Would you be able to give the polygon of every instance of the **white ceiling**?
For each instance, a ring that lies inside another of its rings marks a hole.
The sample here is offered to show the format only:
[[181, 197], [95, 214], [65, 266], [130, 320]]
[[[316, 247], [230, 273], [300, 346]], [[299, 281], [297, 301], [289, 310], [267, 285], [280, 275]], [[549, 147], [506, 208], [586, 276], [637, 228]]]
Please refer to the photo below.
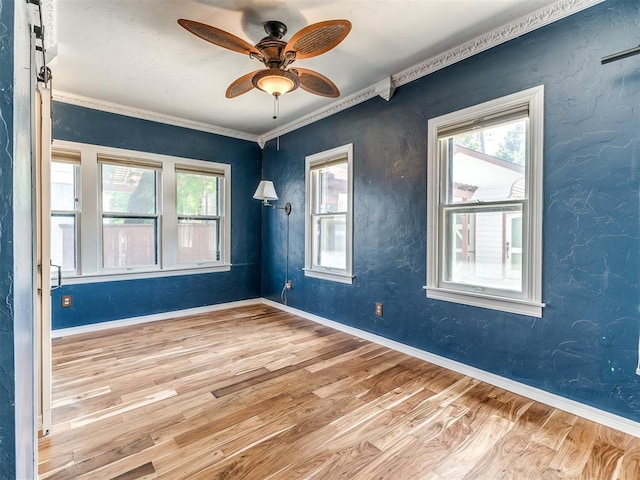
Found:
[[[54, 48], [57, 54], [52, 64], [54, 96], [79, 96], [257, 136], [323, 109], [380, 81], [501, 27], [544, 7], [554, 4], [553, 0], [51, 0], [54, 8]], [[261, 64], [247, 56], [224, 49], [195, 37], [177, 24], [179, 18], [191, 19], [221, 28], [254, 44], [265, 36], [262, 24], [268, 20], [280, 20], [288, 26], [287, 40], [296, 32], [307, 25], [329, 19], [349, 19], [354, 26], [345, 40], [334, 49], [318, 57], [298, 61], [294, 65], [315, 70], [331, 79], [341, 91], [341, 99], [330, 99], [316, 96], [299, 89], [281, 97], [279, 124], [272, 119], [273, 100], [269, 95], [256, 89], [234, 99], [225, 98], [226, 87], [241, 75], [260, 68]]]

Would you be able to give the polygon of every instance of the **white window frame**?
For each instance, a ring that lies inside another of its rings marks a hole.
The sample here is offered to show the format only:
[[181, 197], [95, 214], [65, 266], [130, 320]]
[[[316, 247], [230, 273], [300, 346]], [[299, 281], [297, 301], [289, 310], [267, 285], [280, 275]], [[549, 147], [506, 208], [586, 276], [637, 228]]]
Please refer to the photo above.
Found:
[[[148, 278], [227, 271], [231, 270], [231, 166], [227, 164], [86, 144], [59, 140], [53, 140], [52, 150], [80, 152], [80, 186], [81, 209], [79, 213], [82, 219], [79, 228], [77, 244], [77, 272], [62, 272], [67, 285]], [[159, 227], [158, 247], [158, 266], [129, 269], [102, 269], [101, 227], [102, 221], [99, 157], [111, 157], [141, 163], [157, 164], [160, 170], [158, 178], [158, 202]], [[181, 265], [177, 263], [177, 229], [178, 219], [176, 209], [176, 169], [187, 168], [221, 176], [220, 209], [221, 224], [220, 251], [220, 260], [197, 264]]]
[[[317, 278], [351, 285], [353, 281], [352, 267], [353, 263], [353, 144], [345, 145], [311, 155], [305, 157], [305, 265], [304, 272], [305, 276]], [[334, 162], [344, 158], [347, 164], [347, 198], [346, 225], [346, 268], [342, 269], [317, 266], [313, 264], [312, 209], [311, 173], [314, 168]]]
[[[542, 270], [543, 179], [543, 150], [544, 86], [538, 86], [523, 91], [431, 119], [428, 122], [427, 190], [427, 274], [426, 297], [430, 298], [541, 318], [542, 316]], [[449, 282], [445, 287], [443, 260], [445, 223], [441, 207], [447, 179], [446, 165], [441, 157], [438, 137], [439, 132], [458, 126], [472, 125], [475, 121], [510, 111], [524, 105], [528, 107], [528, 160], [525, 171], [527, 199], [523, 203], [523, 243], [526, 247], [523, 257], [522, 293], [512, 294], [506, 291], [486, 291], [489, 289], [458, 288]]]
[[[65, 270], [62, 268], [61, 273], [68, 275], [76, 275], [80, 269], [80, 257], [79, 253], [80, 247], [80, 228], [82, 204], [81, 197], [81, 169], [80, 158], [78, 152], [57, 151], [56, 158], [51, 159], [52, 162], [69, 164], [74, 166], [74, 185], [75, 189], [74, 193], [75, 197], [73, 210], [50, 210], [50, 218], [56, 217], [73, 216], [74, 220], [74, 239], [75, 245], [74, 258], [75, 270]], [[55, 273], [57, 276], [57, 271], [51, 274]]]
[[[201, 221], [215, 220], [219, 222], [220, 228], [220, 233], [224, 233], [223, 223], [224, 217], [223, 212], [225, 185], [225, 176], [224, 172], [211, 169], [194, 168], [190, 165], [186, 164], [179, 164], [175, 166], [175, 174], [184, 173], [189, 173], [199, 175], [214, 177], [221, 179], [218, 183], [218, 196], [217, 215], [203, 214], [180, 215], [176, 212], [176, 221], [178, 225], [181, 219], [185, 219]], [[207, 265], [216, 261], [204, 261], [195, 263], [183, 262], [178, 264], [183, 266], [196, 265]], [[220, 257], [222, 254], [223, 234], [220, 237]], [[176, 206], [177, 204], [177, 181], [176, 183]], [[176, 254], [177, 256], [177, 247]]]
[[[155, 271], [161, 269], [161, 251], [162, 237], [161, 233], [162, 219], [162, 162], [146, 163], [137, 158], [133, 159], [121, 157], [106, 156], [98, 153], [98, 204], [99, 208], [98, 217], [100, 255], [98, 270], [105, 274], [111, 274]], [[104, 267], [104, 218], [111, 218], [155, 220], [155, 236], [156, 240], [155, 251], [156, 263], [148, 265], [120, 267]], [[121, 166], [134, 168], [138, 167], [154, 171], [156, 176], [155, 181], [156, 188], [155, 195], [155, 213], [150, 214], [134, 212], [106, 212], [103, 203], [103, 182], [101, 165]]]

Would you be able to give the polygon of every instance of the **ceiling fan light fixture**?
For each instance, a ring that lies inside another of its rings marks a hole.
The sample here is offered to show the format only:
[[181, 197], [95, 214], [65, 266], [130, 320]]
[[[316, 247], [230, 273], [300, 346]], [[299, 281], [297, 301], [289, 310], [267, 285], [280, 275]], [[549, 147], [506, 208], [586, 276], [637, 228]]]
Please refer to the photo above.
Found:
[[294, 90], [299, 87], [299, 80], [298, 76], [290, 71], [272, 68], [266, 70], [260, 71], [254, 75], [252, 82], [255, 87], [272, 95], [277, 97]]

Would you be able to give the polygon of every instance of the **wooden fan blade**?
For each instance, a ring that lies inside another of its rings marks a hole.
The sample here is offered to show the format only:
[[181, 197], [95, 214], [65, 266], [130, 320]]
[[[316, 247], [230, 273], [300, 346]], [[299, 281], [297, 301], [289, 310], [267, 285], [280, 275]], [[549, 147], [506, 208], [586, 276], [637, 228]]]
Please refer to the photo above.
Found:
[[351, 23], [347, 20], [329, 20], [310, 25], [297, 32], [289, 41], [286, 46], [284, 52], [292, 51], [296, 53], [296, 60], [308, 58], [316, 56], [326, 52], [335, 47], [347, 36], [351, 29]]
[[297, 73], [300, 80], [300, 87], [307, 92], [326, 97], [334, 98], [339, 97], [340, 93], [338, 89], [334, 83], [326, 77], [312, 70], [300, 68], [292, 69], [291, 70]]
[[252, 81], [253, 76], [260, 70], [256, 70], [240, 77], [230, 84], [226, 91], [226, 98], [234, 98], [243, 94], [249, 91], [254, 88]]
[[204, 40], [224, 48], [241, 53], [246, 54], [254, 53], [259, 55], [259, 52], [250, 44], [244, 40], [232, 34], [225, 31], [209, 25], [194, 21], [185, 19], [179, 19], [178, 22], [181, 26], [193, 34]]

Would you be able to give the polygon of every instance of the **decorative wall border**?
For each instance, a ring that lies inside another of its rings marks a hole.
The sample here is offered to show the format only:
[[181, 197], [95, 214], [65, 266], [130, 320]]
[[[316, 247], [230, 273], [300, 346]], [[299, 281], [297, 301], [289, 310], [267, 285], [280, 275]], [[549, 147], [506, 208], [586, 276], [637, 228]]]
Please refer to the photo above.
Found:
[[248, 133], [217, 126], [151, 111], [123, 105], [61, 91], [57, 90], [53, 90], [53, 100], [59, 102], [70, 104], [83, 107], [122, 115], [186, 128], [254, 142], [258, 141], [258, 135]]
[[[393, 89], [401, 86], [508, 41], [600, 3], [606, 0], [561, 0], [553, 4], [535, 11], [530, 14], [480, 36], [391, 76]], [[283, 126], [260, 135], [260, 141], [263, 145], [269, 140], [310, 124], [370, 99], [376, 95], [375, 86], [372, 86], [357, 93]]]
[[[550, 5], [544, 7], [429, 59], [391, 76], [391, 88], [394, 89], [518, 37], [603, 2], [606, 0], [560, 0]], [[364, 102], [379, 94], [375, 84], [349, 96], [282, 126], [259, 135], [252, 134], [204, 123], [82, 96], [54, 90], [53, 99], [57, 101], [158, 122], [255, 142], [262, 147], [270, 140], [303, 127]], [[55, 22], [51, 20], [51, 28], [55, 33]]]

